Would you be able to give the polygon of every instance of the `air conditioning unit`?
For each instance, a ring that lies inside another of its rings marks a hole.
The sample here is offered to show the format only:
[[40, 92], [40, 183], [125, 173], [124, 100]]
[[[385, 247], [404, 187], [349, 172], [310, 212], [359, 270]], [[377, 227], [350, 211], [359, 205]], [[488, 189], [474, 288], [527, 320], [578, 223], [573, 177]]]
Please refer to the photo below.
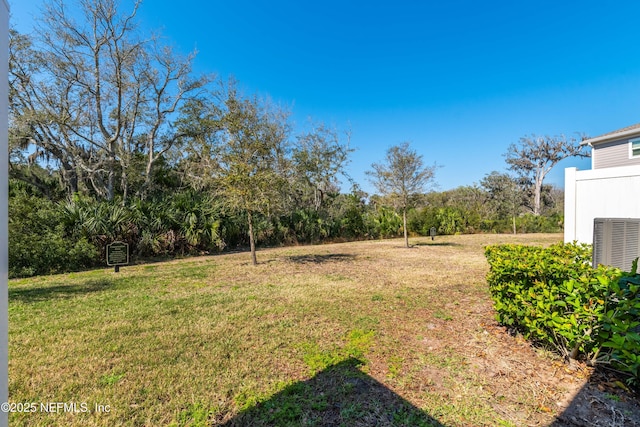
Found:
[[594, 268], [600, 264], [616, 267], [626, 271], [630, 271], [634, 259], [640, 257], [640, 218], [595, 218], [594, 223], [593, 246], [593, 264]]

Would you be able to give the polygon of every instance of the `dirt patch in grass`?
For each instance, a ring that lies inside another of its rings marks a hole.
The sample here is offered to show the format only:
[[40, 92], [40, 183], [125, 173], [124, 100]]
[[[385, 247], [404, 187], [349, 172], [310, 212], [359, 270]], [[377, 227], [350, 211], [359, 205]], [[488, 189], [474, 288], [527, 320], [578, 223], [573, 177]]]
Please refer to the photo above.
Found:
[[[536, 349], [496, 324], [485, 279], [488, 267], [483, 254], [484, 245], [506, 242], [548, 245], [562, 240], [560, 234], [445, 236], [431, 239], [412, 239], [413, 247], [406, 250], [399, 240], [359, 242], [271, 249], [258, 251], [259, 266], [251, 267], [248, 254], [240, 253], [127, 267], [117, 275], [110, 270], [10, 281], [10, 402], [86, 402], [92, 411], [79, 413], [59, 412], [11, 413], [10, 418], [15, 425], [123, 425], [140, 426], [163, 425], [308, 425], [505, 426], [640, 425], [638, 397], [616, 386], [616, 378], [602, 376], [583, 366], [569, 366], [550, 352]], [[94, 405], [108, 405], [110, 411], [93, 411]]]

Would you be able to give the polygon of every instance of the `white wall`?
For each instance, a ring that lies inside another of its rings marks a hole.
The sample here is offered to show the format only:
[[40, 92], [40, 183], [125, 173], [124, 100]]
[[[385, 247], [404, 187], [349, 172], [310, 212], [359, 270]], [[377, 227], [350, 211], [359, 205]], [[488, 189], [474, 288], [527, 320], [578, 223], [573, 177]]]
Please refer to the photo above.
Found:
[[[0, 0], [0, 403], [8, 401], [8, 36], [9, 8], [6, 0]], [[0, 412], [0, 426], [8, 426], [8, 414]]]
[[569, 242], [576, 240], [583, 243], [591, 244], [593, 239], [593, 218], [640, 218], [640, 165], [628, 166], [579, 171], [575, 168], [565, 168], [565, 218], [564, 241]]

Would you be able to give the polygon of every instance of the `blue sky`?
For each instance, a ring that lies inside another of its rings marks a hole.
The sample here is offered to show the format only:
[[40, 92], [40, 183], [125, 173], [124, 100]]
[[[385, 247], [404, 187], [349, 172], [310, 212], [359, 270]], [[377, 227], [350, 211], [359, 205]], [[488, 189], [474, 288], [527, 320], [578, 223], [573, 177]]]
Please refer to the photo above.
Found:
[[[503, 154], [509, 145], [525, 135], [579, 135], [595, 136], [640, 122], [640, 38], [636, 32], [640, 1], [604, 1], [478, 1], [465, 0], [396, 2], [333, 0], [318, 2], [288, 1], [146, 0], [138, 15], [142, 31], [160, 28], [167, 41], [185, 53], [197, 48], [196, 71], [235, 77], [246, 92], [264, 94], [291, 108], [296, 125], [304, 126], [308, 118], [342, 129], [351, 129], [353, 152], [348, 172], [365, 191], [374, 191], [364, 174], [373, 162], [381, 162], [388, 147], [408, 140], [427, 162], [441, 165], [436, 174], [439, 191], [474, 183], [493, 170], [506, 171]], [[21, 31], [29, 32], [40, 1], [9, 0], [14, 25]], [[590, 168], [590, 159], [569, 159], [558, 164], [545, 182], [563, 186], [564, 167]], [[128, 11], [129, 1], [121, 0], [122, 7]]]

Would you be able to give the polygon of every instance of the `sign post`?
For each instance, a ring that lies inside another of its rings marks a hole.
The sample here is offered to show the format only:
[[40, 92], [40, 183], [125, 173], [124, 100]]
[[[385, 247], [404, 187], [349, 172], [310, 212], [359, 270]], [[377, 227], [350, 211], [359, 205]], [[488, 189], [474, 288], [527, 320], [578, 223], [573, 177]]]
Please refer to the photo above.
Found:
[[127, 265], [129, 262], [129, 245], [126, 243], [117, 241], [108, 245], [106, 250], [107, 266], [114, 266], [114, 270], [116, 273], [119, 272], [119, 267], [122, 265]]
[[436, 229], [435, 227], [431, 227], [430, 230], [430, 235], [433, 242], [435, 235], [436, 237]]

